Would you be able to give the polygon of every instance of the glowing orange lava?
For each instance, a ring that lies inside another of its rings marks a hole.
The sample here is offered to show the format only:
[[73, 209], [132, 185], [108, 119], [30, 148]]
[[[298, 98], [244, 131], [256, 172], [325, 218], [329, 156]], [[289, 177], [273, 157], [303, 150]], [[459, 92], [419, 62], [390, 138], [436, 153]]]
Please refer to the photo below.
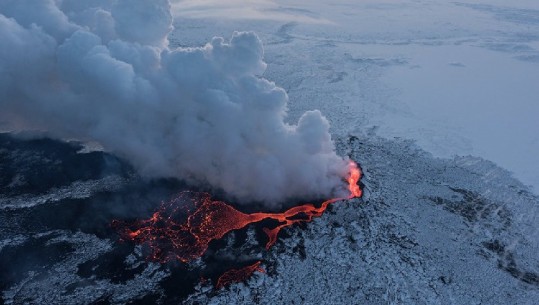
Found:
[[348, 188], [350, 192], [350, 196], [346, 198], [337, 198], [326, 200], [318, 207], [308, 204], [293, 207], [281, 213], [266, 213], [262, 212], [246, 214], [239, 211], [222, 201], [213, 201], [208, 193], [183, 192], [175, 199], [162, 205], [149, 219], [127, 223], [120, 221], [113, 221], [113, 225], [119, 232], [122, 239], [132, 241], [138, 244], [147, 244], [152, 252], [150, 258], [157, 261], [164, 262], [174, 259], [184, 262], [188, 262], [202, 256], [207, 249], [210, 242], [221, 238], [229, 232], [266, 219], [276, 220], [279, 224], [274, 228], [263, 228], [268, 237], [267, 250], [276, 242], [280, 230], [299, 222], [307, 222], [322, 215], [329, 205], [337, 201], [362, 196], [362, 191], [357, 184], [361, 177], [361, 171], [355, 162], [350, 161], [349, 166]]
[[260, 272], [265, 273], [264, 269], [260, 267], [261, 261], [258, 261], [253, 264], [239, 269], [231, 269], [222, 274], [218, 279], [215, 287], [218, 289], [227, 286], [232, 283], [237, 282], [241, 282], [246, 280], [256, 271]]

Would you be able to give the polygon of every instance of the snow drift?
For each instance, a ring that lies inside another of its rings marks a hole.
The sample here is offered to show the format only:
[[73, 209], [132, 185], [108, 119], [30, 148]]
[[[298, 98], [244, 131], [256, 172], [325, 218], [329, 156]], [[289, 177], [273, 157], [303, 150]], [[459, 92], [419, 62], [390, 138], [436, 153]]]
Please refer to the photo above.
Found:
[[235, 32], [229, 40], [217, 37], [203, 47], [169, 49], [167, 37], [172, 28], [171, 8], [168, 0], [94, 1], [66, 0], [1, 0], [0, 9], [0, 119], [17, 129], [39, 129], [55, 136], [97, 141], [105, 148], [130, 160], [143, 175], [151, 177], [176, 177], [194, 184], [208, 184], [241, 201], [259, 201], [275, 204], [291, 197], [326, 197], [344, 192], [342, 179], [347, 173], [347, 162], [336, 154], [329, 132], [329, 122], [316, 110], [305, 113], [294, 126], [284, 123], [288, 98], [284, 90], [261, 76], [265, 69], [262, 43], [253, 32]]

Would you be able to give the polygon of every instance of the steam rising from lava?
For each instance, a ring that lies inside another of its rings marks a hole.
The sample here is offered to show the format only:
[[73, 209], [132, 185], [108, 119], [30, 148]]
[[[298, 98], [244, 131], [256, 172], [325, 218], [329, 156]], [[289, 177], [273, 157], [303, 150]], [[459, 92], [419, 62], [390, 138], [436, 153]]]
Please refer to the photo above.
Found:
[[348, 186], [350, 193], [347, 198], [334, 198], [326, 200], [318, 208], [310, 203], [293, 207], [281, 213], [272, 213], [260, 212], [248, 214], [239, 211], [222, 201], [213, 201], [208, 193], [183, 192], [175, 199], [162, 205], [160, 209], [148, 219], [128, 223], [116, 220], [112, 224], [118, 231], [122, 239], [148, 245], [151, 252], [150, 259], [162, 262], [177, 260], [184, 262], [189, 262], [202, 256], [207, 249], [211, 241], [220, 239], [227, 233], [267, 219], [275, 220], [279, 223], [273, 228], [263, 228], [268, 237], [266, 249], [270, 248], [276, 241], [280, 230], [298, 223], [311, 221], [315, 217], [320, 217], [330, 204], [338, 201], [362, 196], [362, 191], [357, 183], [361, 177], [361, 171], [355, 162], [349, 161], [349, 169]]
[[345, 195], [340, 182], [347, 174], [347, 161], [336, 155], [326, 119], [317, 110], [306, 112], [294, 126], [284, 123], [288, 98], [284, 90], [261, 76], [265, 69], [262, 44], [254, 33], [236, 31], [229, 40], [217, 37], [204, 46], [193, 48], [169, 48], [168, 34], [173, 30], [169, 2], [165, 0], [85, 0], [1, 0], [0, 8], [0, 120], [16, 129], [34, 129], [43, 130], [54, 136], [96, 141], [105, 148], [130, 160], [144, 176], [173, 176], [195, 184], [209, 185], [224, 191], [239, 202], [254, 201], [277, 203], [289, 198], [316, 198]]

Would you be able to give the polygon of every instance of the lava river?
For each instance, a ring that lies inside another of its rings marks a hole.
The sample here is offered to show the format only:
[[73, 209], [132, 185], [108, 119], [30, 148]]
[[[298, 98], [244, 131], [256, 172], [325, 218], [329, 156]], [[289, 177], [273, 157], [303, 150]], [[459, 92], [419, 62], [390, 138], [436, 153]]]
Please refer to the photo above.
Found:
[[[363, 194], [358, 184], [362, 174], [360, 169], [355, 162], [350, 161], [349, 166], [348, 187], [350, 194], [348, 198], [334, 198], [326, 200], [318, 208], [310, 203], [293, 207], [281, 213], [268, 213], [260, 212], [248, 214], [240, 212], [225, 202], [212, 200], [208, 193], [192, 192], [187, 191], [180, 193], [178, 197], [173, 200], [163, 204], [149, 219], [135, 221], [131, 223], [120, 221], [113, 221], [113, 225], [118, 231], [122, 239], [148, 245], [151, 250], [150, 259], [161, 262], [166, 262], [174, 259], [184, 262], [189, 262], [203, 255], [211, 241], [220, 239], [230, 231], [242, 229], [248, 225], [268, 219], [276, 220], [279, 224], [273, 228], [263, 228], [268, 237], [266, 249], [270, 248], [276, 241], [280, 230], [299, 222], [309, 222], [315, 217], [321, 216], [329, 205], [337, 201], [359, 197]], [[257, 263], [250, 271], [260, 270]]]

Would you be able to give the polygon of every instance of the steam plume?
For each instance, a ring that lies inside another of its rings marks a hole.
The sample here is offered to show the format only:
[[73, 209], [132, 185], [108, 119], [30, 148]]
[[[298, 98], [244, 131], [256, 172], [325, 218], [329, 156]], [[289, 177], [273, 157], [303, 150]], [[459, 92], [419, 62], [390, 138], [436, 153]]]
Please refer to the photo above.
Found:
[[328, 122], [318, 111], [307, 111], [294, 126], [284, 123], [288, 98], [284, 90], [261, 76], [265, 69], [262, 43], [253, 32], [235, 32], [229, 40], [217, 37], [203, 47], [170, 49], [166, 38], [173, 28], [169, 2], [165, 0], [1, 0], [0, 5], [0, 119], [14, 126], [44, 130], [56, 136], [98, 141], [106, 149], [127, 158], [146, 176], [174, 176], [195, 184], [209, 184], [242, 201], [254, 200], [275, 204], [291, 197], [328, 197], [341, 191], [342, 177], [346, 176], [347, 163], [335, 153]]

